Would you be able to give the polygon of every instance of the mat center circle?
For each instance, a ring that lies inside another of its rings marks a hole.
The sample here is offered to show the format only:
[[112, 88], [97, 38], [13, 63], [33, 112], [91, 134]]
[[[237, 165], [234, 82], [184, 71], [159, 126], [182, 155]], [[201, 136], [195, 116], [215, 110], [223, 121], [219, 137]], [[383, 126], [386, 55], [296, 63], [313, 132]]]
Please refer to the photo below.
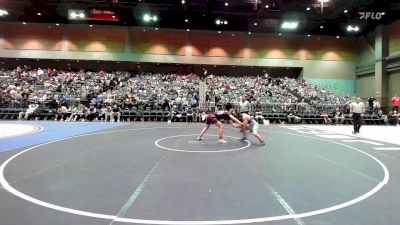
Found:
[[166, 150], [173, 151], [181, 152], [200, 153], [218, 153], [236, 151], [242, 150], [247, 148], [251, 146], [251, 144], [248, 140], [242, 141], [240, 140], [241, 138], [230, 136], [224, 136], [224, 140], [228, 143], [218, 143], [218, 135], [204, 135], [203, 140], [199, 141], [197, 138], [198, 134], [188, 134], [184, 135], [180, 135], [170, 136], [159, 139], [155, 141], [155, 145], [159, 148]]

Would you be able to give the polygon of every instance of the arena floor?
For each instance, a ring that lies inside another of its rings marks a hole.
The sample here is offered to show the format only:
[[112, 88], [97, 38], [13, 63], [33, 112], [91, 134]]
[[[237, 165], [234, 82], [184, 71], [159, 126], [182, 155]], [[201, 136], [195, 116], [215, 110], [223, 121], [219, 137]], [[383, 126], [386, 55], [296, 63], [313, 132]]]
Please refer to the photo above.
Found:
[[[72, 225], [169, 224], [173, 225], [186, 224], [200, 225], [213, 224], [322, 225], [394, 225], [399, 223], [400, 193], [400, 145], [393, 140], [398, 140], [399, 127], [362, 127], [360, 136], [351, 135], [351, 126], [264, 126], [259, 127], [268, 145], [261, 146], [253, 136], [246, 143], [237, 139], [241, 137], [239, 130], [227, 125], [225, 131], [227, 144], [217, 144], [217, 129], [212, 127], [203, 142], [194, 141], [204, 124], [166, 123], [94, 123], [22, 122], [2, 121], [0, 125], [0, 172], [0, 225]], [[391, 139], [368, 138], [367, 134], [374, 132]]]

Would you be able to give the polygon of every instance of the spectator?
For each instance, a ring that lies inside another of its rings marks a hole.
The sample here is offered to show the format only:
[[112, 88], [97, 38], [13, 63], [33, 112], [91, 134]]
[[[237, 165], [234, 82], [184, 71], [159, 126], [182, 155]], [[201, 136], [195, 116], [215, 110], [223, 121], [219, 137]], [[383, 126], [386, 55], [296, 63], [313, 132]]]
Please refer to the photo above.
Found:
[[399, 126], [399, 113], [398, 115], [397, 111], [393, 111], [389, 117], [389, 123], [394, 125]]
[[196, 92], [194, 96], [194, 98], [196, 102], [196, 106], [199, 106], [200, 96], [198, 92]]
[[193, 111], [191, 107], [189, 107], [187, 111], [187, 122], [192, 123], [193, 121]]
[[388, 125], [388, 116], [383, 114], [383, 111], [381, 110], [379, 110], [377, 114], [378, 118], [382, 121], [380, 122], [383, 122], [383, 124]]
[[66, 120], [66, 119], [68, 115], [68, 109], [67, 107], [63, 105], [59, 105], [57, 111], [57, 113], [55, 119], [57, 122], [58, 120], [62, 121]]
[[81, 120], [82, 122], [86, 120], [87, 112], [87, 107], [85, 105], [81, 104], [80, 104], [71, 115], [70, 120], [77, 121]]
[[298, 112], [296, 111], [293, 112], [294, 118], [294, 122], [297, 124], [301, 123], [302, 118], [300, 117]]
[[89, 107], [89, 109], [87, 111], [87, 119], [88, 121], [92, 121], [96, 118], [97, 118], [98, 115], [97, 110], [93, 104], [92, 103]]
[[338, 125], [342, 125], [344, 123], [345, 117], [342, 111], [338, 108], [337, 107], [334, 114], [335, 124]]
[[105, 105], [103, 104], [102, 104], [98, 114], [97, 120], [103, 121], [102, 122], [107, 120], [107, 109]]
[[368, 100], [368, 107], [369, 105], [368, 109], [370, 115], [371, 114], [373, 113], [373, 104], [376, 99], [373, 97], [369, 97]]
[[290, 110], [288, 111], [287, 112], [287, 116], [286, 114], [287, 120], [287, 121], [289, 124], [294, 122], [295, 117], [292, 111]]
[[20, 112], [19, 115], [18, 119], [21, 120], [24, 118], [26, 120], [28, 120], [30, 116], [34, 114], [37, 110], [39, 106], [38, 104], [30, 104], [28, 108], [25, 112]]
[[392, 110], [398, 112], [399, 110], [400, 101], [400, 97], [396, 94], [392, 97], [391, 101], [392, 103]]
[[110, 115], [111, 119], [111, 122], [114, 122], [115, 120], [115, 115], [117, 118], [117, 122], [120, 122], [121, 111], [119, 106], [118, 108], [118, 105], [115, 104], [112, 109], [111, 116]]
[[255, 120], [259, 123], [263, 124], [264, 122], [264, 118], [261, 111], [259, 111], [255, 113]]
[[165, 111], [169, 111], [171, 107], [169, 100], [167, 98], [165, 99], [164, 100], [164, 101], [161, 107], [162, 110]]
[[378, 113], [381, 108], [381, 104], [380, 103], [376, 98], [373, 103], [373, 110], [375, 114]]
[[322, 111], [321, 114], [322, 119], [323, 117], [324, 123], [325, 124], [333, 124], [331, 119], [329, 117], [328, 113], [326, 111]]

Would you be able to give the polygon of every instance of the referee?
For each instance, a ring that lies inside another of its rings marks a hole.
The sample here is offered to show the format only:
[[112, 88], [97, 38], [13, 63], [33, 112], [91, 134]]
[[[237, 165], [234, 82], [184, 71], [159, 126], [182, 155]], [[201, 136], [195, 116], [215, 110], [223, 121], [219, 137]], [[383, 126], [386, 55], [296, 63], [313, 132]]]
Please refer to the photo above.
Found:
[[240, 102], [239, 103], [239, 109], [240, 113], [245, 113], [249, 114], [250, 112], [250, 103], [247, 99], [247, 96], [245, 95], [243, 95]]
[[359, 133], [360, 131], [361, 126], [362, 122], [362, 118], [365, 112], [365, 107], [360, 97], [357, 97], [355, 102], [353, 102], [350, 106], [350, 113], [352, 113], [354, 130], [352, 133], [355, 134]]

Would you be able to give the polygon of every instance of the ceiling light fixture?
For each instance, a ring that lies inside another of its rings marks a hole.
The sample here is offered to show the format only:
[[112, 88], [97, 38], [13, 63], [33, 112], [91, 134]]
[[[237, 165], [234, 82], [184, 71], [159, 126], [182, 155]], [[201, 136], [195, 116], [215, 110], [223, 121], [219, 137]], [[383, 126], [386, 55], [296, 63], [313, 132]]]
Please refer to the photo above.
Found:
[[259, 24], [256, 22], [254, 22], [254, 26], [257, 26]]
[[228, 24], [228, 20], [221, 18], [223, 19], [218, 18], [215, 20], [215, 24], [218, 25], [227, 25]]
[[146, 13], [146, 14], [143, 15], [143, 21], [146, 22], [156, 22], [158, 21], [158, 17], [155, 15], [151, 15]]
[[229, 3], [227, 2], [225, 2], [225, 6], [229, 6]]
[[335, 37], [338, 39], [341, 37], [337, 36]]
[[299, 23], [300, 22], [295, 21], [289, 22], [290, 21], [286, 21], [282, 23], [281, 28], [283, 29], [287, 29], [292, 30], [297, 28]]
[[348, 13], [348, 12], [347, 8], [345, 11], [344, 9], [344, 13]]
[[357, 32], [361, 29], [356, 25], [356, 26], [348, 25], [346, 29], [348, 32]]
[[7, 15], [8, 15], [8, 12], [5, 10], [0, 9], [0, 16]]
[[311, 11], [309, 10], [312, 8], [308, 7], [306, 9], [307, 11]]
[[149, 22], [151, 19], [150, 15], [146, 14], [143, 16], [143, 20], [146, 22]]
[[[85, 16], [85, 11], [83, 10], [68, 10], [68, 18], [71, 20], [80, 20], [84, 19], [86, 15]], [[39, 16], [39, 13], [38, 14]], [[40, 14], [41, 16], [41, 13]]]
[[39, 12], [36, 14], [39, 16], [43, 15]]

